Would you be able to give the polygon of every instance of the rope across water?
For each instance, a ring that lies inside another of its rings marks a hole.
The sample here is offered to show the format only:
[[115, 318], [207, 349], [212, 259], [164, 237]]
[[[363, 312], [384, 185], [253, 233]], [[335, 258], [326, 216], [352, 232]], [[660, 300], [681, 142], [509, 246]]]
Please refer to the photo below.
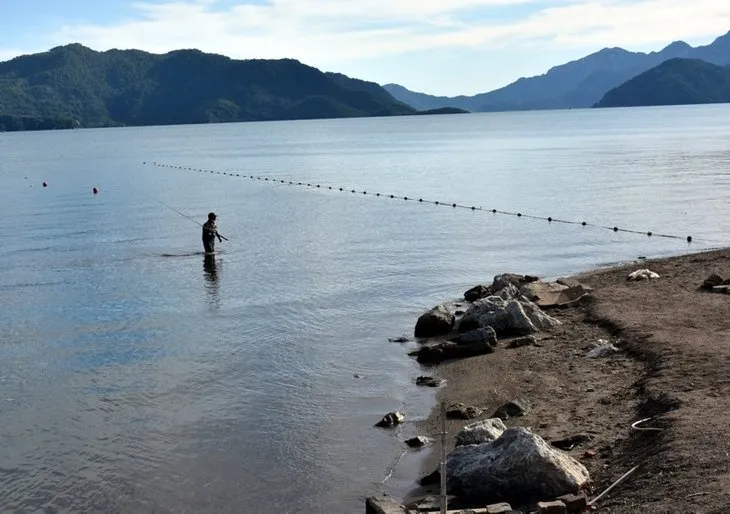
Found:
[[478, 206], [408, 196], [404, 196], [378, 192], [374, 193], [363, 190], [359, 190], [342, 186], [335, 186], [306, 182], [301, 182], [235, 172], [219, 171], [145, 161], [143, 165], [148, 165], [179, 170], [250, 179], [259, 181], [311, 188], [366, 195], [389, 199], [400, 199], [407, 201], [466, 210], [490, 212], [495, 214], [546, 221], [550, 223], [558, 223], [603, 229], [612, 231], [642, 235], [652, 237], [684, 240], [688, 243], [695, 241], [701, 241], [707, 243], [727, 244], [728, 243], [704, 238], [698, 239], [690, 235], [681, 235], [661, 233], [624, 228], [614, 225], [605, 225], [588, 222], [562, 219], [533, 215], [527, 213], [507, 211], [494, 208], [488, 209]]

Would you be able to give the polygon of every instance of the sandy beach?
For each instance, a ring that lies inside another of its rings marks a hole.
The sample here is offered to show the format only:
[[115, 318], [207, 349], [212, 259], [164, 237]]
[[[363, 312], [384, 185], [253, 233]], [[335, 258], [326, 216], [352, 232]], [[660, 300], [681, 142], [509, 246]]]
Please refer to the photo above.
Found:
[[[730, 418], [727, 395], [730, 390], [730, 295], [700, 290], [703, 281], [713, 273], [730, 279], [730, 250], [726, 249], [659, 260], [645, 260], [572, 277], [594, 290], [580, 305], [548, 311], [563, 323], [559, 328], [537, 334], [538, 345], [509, 349], [501, 340], [495, 353], [424, 367], [424, 373], [447, 379], [447, 384], [437, 392], [438, 400], [450, 404], [459, 402], [484, 408], [485, 414], [474, 420], [447, 420], [448, 442], [453, 445], [455, 434], [466, 424], [485, 418], [501, 405], [517, 398], [525, 399], [533, 406], [526, 416], [507, 420], [506, 426], [527, 426], [548, 441], [576, 434], [587, 434], [593, 439], [567, 452], [587, 467], [593, 481], [588, 497], [592, 499], [634, 466], [641, 465], [629, 478], [595, 504], [599, 512], [626, 513], [730, 513]], [[612, 343], [621, 351], [602, 358], [587, 358], [587, 354], [600, 339]], [[441, 428], [439, 409], [417, 427], [423, 434], [437, 434]], [[645, 267], [659, 274], [661, 278], [636, 282], [627, 280], [628, 273]], [[437, 468], [438, 452], [435, 446], [423, 475]], [[632, 423], [649, 417], [641, 426], [663, 430], [642, 431], [631, 428]], [[437, 489], [418, 488], [412, 494], [437, 493]], [[526, 274], [531, 270], [503, 270]]]

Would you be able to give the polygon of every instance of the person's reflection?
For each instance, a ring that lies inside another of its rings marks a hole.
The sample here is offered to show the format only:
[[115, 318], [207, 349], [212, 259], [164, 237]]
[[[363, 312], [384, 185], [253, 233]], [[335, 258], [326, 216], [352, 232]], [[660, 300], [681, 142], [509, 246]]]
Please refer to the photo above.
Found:
[[219, 307], [220, 300], [219, 289], [219, 267], [214, 254], [206, 254], [204, 258], [204, 262], [203, 266], [204, 270], [204, 274], [206, 281], [206, 289], [210, 297], [209, 299], [211, 304], [216, 307]]

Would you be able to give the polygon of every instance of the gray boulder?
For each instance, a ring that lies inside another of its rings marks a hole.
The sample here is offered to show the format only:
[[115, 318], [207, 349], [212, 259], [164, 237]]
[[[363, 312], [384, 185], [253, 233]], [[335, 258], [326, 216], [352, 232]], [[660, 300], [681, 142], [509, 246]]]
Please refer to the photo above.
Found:
[[516, 427], [505, 430], [500, 437], [493, 442], [475, 445], [458, 446], [449, 455], [447, 463], [447, 486], [450, 494], [481, 500], [539, 497], [553, 498], [570, 493], [577, 493], [590, 479], [587, 469], [577, 461], [561, 451], [551, 447], [540, 437], [523, 427]]
[[508, 316], [504, 307], [505, 301], [498, 297], [491, 296], [476, 301], [467, 309], [459, 325], [458, 330], [461, 334], [467, 332], [481, 328], [492, 327], [498, 335], [507, 325], [507, 320]]
[[497, 418], [493, 418], [466, 425], [457, 435], [455, 445], [458, 446], [480, 444], [493, 441], [500, 437], [507, 428], [501, 419]]
[[451, 309], [445, 304], [441, 304], [420, 316], [415, 327], [415, 337], [423, 338], [434, 337], [446, 334], [451, 331], [455, 321], [455, 316]]
[[533, 325], [540, 331], [548, 330], [558, 326], [562, 323], [555, 318], [545, 313], [539, 306], [532, 302], [528, 301], [522, 301], [521, 304], [525, 313], [528, 317]]
[[484, 285], [477, 285], [464, 293], [464, 299], [469, 302], [472, 302], [490, 295], [491, 293], [491, 287]]
[[455, 342], [460, 345], [468, 345], [477, 343], [486, 344], [493, 346], [497, 345], [497, 335], [495, 331], [491, 326], [486, 326], [488, 327], [480, 328], [460, 334], [456, 339]]
[[523, 284], [535, 281], [537, 277], [508, 273], [504, 274], [496, 275], [493, 280], [491, 290], [496, 292], [501, 290], [511, 284], [518, 287]]
[[533, 324], [530, 318], [525, 311], [523, 304], [515, 300], [511, 300], [506, 306], [505, 310], [507, 314], [507, 325], [503, 332], [513, 335], [528, 335], [537, 332], [538, 328]]

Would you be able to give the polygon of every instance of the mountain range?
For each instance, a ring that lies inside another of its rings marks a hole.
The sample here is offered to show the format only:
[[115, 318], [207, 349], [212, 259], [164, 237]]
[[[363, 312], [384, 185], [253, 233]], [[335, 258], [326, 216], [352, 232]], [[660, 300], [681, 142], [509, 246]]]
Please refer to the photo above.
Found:
[[730, 63], [730, 32], [706, 46], [693, 47], [679, 40], [659, 51], [647, 53], [632, 52], [619, 48], [607, 48], [580, 59], [554, 67], [542, 75], [518, 80], [502, 88], [474, 96], [440, 97], [414, 92], [396, 84], [380, 85], [335, 73], [326, 73], [293, 59], [263, 60], [236, 60], [195, 50], [178, 50], [159, 55], [137, 50], [113, 50], [98, 52], [76, 43], [55, 48], [46, 52], [18, 57], [0, 64], [0, 131], [60, 128], [182, 124], [452, 113], [469, 111], [477, 112], [722, 102], [730, 100], [730, 81], [726, 80]]
[[160, 55], [134, 50], [113, 50], [98, 52], [78, 44], [70, 44], [42, 53], [23, 56], [0, 63], [0, 130], [20, 130], [55, 126], [59, 128], [207, 123], [216, 122], [281, 120], [417, 114], [417, 110], [396, 100], [378, 84], [354, 79], [341, 74], [325, 73], [292, 59], [270, 60], [236, 60], [195, 50], [179, 50]]
[[606, 48], [583, 58], [553, 67], [543, 75], [520, 79], [500, 89], [472, 96], [440, 97], [411, 91], [397, 84], [387, 84], [383, 87], [397, 99], [417, 109], [433, 109], [441, 107], [454, 107], [473, 112], [486, 112], [518, 110], [588, 108], [600, 102], [608, 92], [635, 77], [671, 59], [679, 58], [700, 60], [720, 66], [730, 65], [730, 32], [706, 46], [693, 47], [682, 41], [672, 43], [660, 51], [648, 53], [632, 52], [619, 48]]

